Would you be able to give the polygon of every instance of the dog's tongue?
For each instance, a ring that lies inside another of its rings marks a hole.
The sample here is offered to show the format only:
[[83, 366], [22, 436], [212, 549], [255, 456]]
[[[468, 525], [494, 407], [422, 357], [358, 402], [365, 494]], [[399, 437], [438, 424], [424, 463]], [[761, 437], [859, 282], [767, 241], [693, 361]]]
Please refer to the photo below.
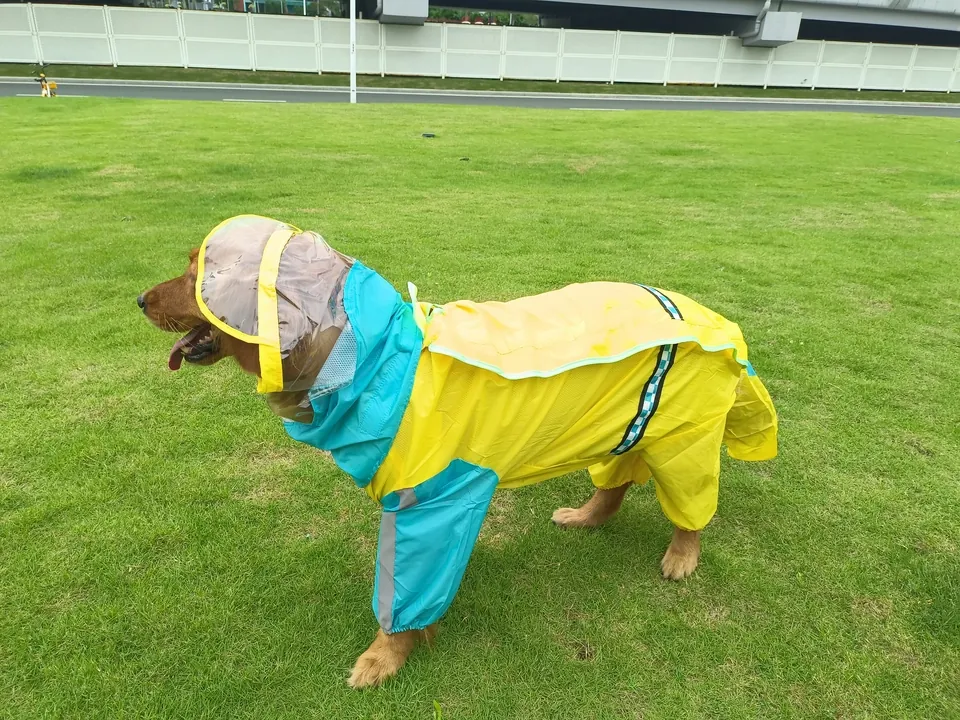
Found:
[[171, 351], [168, 361], [168, 366], [170, 370], [175, 371], [180, 369], [183, 359], [183, 350], [191, 346], [202, 334], [207, 328], [202, 325], [176, 341]]
[[182, 341], [178, 340], [170, 354], [168, 361], [168, 366], [171, 371], [179, 370], [182, 364], [183, 356], [180, 350]]

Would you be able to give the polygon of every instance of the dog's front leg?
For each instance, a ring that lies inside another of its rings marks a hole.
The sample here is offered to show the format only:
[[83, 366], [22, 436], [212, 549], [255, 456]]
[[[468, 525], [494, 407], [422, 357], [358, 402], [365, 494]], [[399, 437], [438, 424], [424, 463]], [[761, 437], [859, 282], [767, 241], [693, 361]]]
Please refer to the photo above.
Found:
[[383, 497], [372, 608], [381, 628], [372, 644], [358, 659], [348, 681], [352, 687], [359, 688], [377, 685], [398, 672], [419, 640], [431, 641], [436, 632], [436, 625], [452, 603], [462, 579], [498, 480], [492, 471], [455, 459], [447, 469], [419, 485], [394, 491]]
[[412, 630], [390, 634], [385, 633], [382, 629], [378, 631], [376, 638], [370, 646], [358, 659], [348, 680], [350, 686], [357, 689], [379, 685], [399, 671], [419, 640], [431, 642], [437, 631], [437, 624], [435, 623], [424, 630]]

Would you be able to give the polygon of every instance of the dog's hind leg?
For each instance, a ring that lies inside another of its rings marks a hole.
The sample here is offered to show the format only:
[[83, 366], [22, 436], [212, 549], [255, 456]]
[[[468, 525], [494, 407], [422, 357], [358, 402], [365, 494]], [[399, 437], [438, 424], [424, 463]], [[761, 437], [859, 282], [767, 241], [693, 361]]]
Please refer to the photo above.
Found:
[[664, 578], [672, 580], [678, 580], [687, 577], [693, 573], [698, 564], [700, 556], [700, 531], [690, 531], [675, 527], [672, 540], [666, 552], [661, 561], [661, 567]]
[[660, 564], [665, 579], [679, 580], [692, 574], [698, 565], [701, 552], [701, 530], [706, 527], [716, 512], [718, 502], [721, 442], [724, 430], [724, 418], [719, 418], [710, 423], [703, 423], [697, 433], [687, 431], [682, 438], [676, 439], [669, 436], [660, 438], [642, 451], [655, 479], [655, 490], [661, 509], [674, 526], [672, 540]]
[[591, 499], [580, 508], [560, 508], [553, 513], [552, 520], [555, 524], [561, 527], [595, 527], [601, 525], [618, 511], [625, 495], [631, 484], [628, 482], [618, 487], [609, 489], [597, 489]]
[[589, 468], [589, 472], [594, 485], [597, 489], [592, 498], [580, 508], [561, 508], [555, 511], [552, 517], [554, 523], [562, 527], [595, 527], [601, 525], [618, 511], [631, 484], [647, 482], [651, 476], [650, 470], [637, 452], [623, 455], [613, 455]]

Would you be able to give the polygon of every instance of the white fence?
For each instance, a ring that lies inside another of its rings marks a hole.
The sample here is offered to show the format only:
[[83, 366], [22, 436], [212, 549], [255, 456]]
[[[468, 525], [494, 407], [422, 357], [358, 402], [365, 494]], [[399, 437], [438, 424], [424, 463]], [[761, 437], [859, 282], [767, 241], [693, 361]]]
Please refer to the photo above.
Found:
[[[938, 91], [960, 91], [960, 50], [952, 48], [814, 41], [798, 41], [774, 49], [743, 47], [738, 38], [729, 37], [438, 24], [419, 26], [383, 25], [374, 21], [358, 21], [358, 73], [385, 75], [596, 82], [730, 85]], [[341, 73], [349, 71], [349, 24], [340, 19], [137, 8], [12, 4], [0, 5], [0, 62], [169, 66]]]

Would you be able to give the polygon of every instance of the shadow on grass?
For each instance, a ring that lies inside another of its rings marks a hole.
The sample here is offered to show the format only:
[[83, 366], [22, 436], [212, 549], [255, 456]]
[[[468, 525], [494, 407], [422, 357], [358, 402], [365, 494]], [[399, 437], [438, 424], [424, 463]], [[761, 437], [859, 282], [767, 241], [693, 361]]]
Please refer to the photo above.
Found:
[[24, 167], [10, 173], [10, 176], [13, 181], [22, 183], [39, 182], [51, 180], [59, 180], [72, 178], [84, 171], [80, 168], [65, 166], [33, 166], [31, 167]]

